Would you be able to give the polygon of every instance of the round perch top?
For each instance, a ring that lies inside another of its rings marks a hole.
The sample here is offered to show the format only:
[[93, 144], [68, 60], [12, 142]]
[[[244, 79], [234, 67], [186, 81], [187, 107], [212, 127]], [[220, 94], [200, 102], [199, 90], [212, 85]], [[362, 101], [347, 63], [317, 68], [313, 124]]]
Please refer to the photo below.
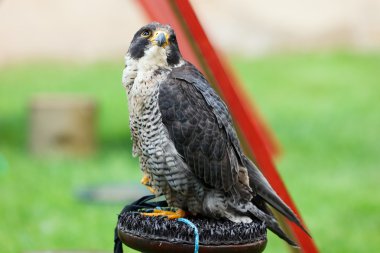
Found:
[[[119, 237], [124, 244], [141, 252], [148, 253], [153, 253], [164, 252], [168, 253], [173, 252], [194, 253], [194, 229], [188, 225], [175, 219], [168, 219], [164, 217], [150, 217], [141, 215], [137, 208], [125, 208], [119, 216], [117, 231]], [[262, 252], [265, 248], [267, 240], [265, 223], [255, 219], [252, 223], [235, 223], [228, 220], [219, 220], [202, 217], [187, 217], [188, 220], [196, 226], [199, 234], [199, 252], [209, 253], [214, 252], [226, 253], [231, 252], [248, 253]]]

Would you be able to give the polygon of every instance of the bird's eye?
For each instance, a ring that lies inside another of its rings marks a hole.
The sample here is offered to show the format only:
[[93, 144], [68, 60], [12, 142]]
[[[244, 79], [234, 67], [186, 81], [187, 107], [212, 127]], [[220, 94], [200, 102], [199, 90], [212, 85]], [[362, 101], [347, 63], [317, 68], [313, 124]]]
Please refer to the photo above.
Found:
[[176, 37], [177, 36], [173, 35], [169, 38], [170, 42], [172, 42], [172, 43], [176, 42]]
[[149, 30], [144, 30], [141, 34], [142, 37], [149, 37], [151, 35], [151, 31]]

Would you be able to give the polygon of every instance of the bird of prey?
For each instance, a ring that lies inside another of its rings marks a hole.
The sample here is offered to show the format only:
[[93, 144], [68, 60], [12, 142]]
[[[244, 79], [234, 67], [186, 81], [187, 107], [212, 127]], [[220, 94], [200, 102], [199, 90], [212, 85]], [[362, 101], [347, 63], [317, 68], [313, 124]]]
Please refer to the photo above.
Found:
[[181, 56], [175, 33], [170, 26], [154, 22], [139, 29], [134, 36], [125, 58], [125, 67], [122, 80], [127, 92], [131, 133], [133, 142], [133, 155], [139, 157], [140, 167], [144, 175], [142, 182], [151, 188], [156, 195], [164, 195], [169, 206], [178, 208], [188, 212], [218, 219], [225, 218], [235, 222], [251, 222], [254, 218], [264, 221], [268, 228], [291, 245], [297, 246], [283, 231], [267, 205], [271, 206], [304, 230], [299, 220], [289, 207], [282, 201], [256, 166], [243, 152], [226, 105], [211, 87], [201, 72]]

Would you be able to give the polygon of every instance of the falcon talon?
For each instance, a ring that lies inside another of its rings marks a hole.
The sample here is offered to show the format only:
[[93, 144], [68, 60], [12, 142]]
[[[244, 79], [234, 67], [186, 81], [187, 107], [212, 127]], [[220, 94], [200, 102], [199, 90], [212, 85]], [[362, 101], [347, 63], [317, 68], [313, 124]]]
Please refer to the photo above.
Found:
[[179, 209], [178, 208], [175, 212], [170, 210], [164, 209], [154, 209], [152, 210], [144, 210], [148, 212], [144, 212], [140, 213], [141, 215], [146, 216], [152, 216], [156, 217], [158, 216], [165, 217], [169, 219], [176, 219], [185, 217], [185, 213], [183, 210]]
[[152, 194], [156, 194], [156, 192], [152, 187], [148, 186], [147, 187], [147, 188]]
[[153, 194], [156, 194], [156, 190], [153, 188], [151, 183], [150, 180], [149, 176], [145, 175], [144, 175], [140, 182], [142, 184], [146, 186], [149, 191]]
[[[269, 229], [293, 246], [297, 245], [282, 229], [268, 206], [271, 206], [307, 233], [296, 215], [276, 193], [257, 167], [243, 152], [227, 106], [214, 90], [200, 71], [182, 57], [174, 30], [168, 25], [153, 22], [143, 27], [135, 33], [125, 58], [125, 67], [122, 80], [127, 92], [130, 124], [134, 155], [139, 155], [140, 167], [148, 178], [142, 181], [150, 185], [157, 194], [164, 195], [169, 206], [181, 208], [193, 214], [199, 214], [205, 217], [218, 219], [225, 218], [235, 223], [257, 219], [265, 223]], [[158, 215], [154, 212], [148, 215]], [[169, 213], [169, 216], [178, 214]]]
[[144, 175], [140, 182], [142, 184], [146, 186], [150, 186], [150, 180], [148, 176], [146, 175]]

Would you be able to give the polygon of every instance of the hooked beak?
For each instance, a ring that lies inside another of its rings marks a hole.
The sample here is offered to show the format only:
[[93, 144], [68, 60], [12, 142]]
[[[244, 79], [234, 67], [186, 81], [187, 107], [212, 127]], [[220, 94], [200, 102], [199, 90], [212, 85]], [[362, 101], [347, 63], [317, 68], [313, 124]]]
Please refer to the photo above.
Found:
[[168, 37], [169, 37], [167, 33], [163, 31], [157, 31], [151, 39], [150, 39], [152, 43], [161, 47], [166, 47], [168, 44]]

